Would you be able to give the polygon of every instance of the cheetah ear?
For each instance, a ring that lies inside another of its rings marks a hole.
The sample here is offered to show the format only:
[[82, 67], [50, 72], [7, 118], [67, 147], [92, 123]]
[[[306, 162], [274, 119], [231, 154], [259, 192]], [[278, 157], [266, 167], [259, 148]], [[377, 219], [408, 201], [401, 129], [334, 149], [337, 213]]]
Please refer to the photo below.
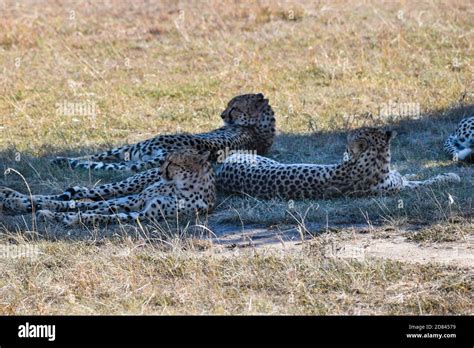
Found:
[[190, 161], [187, 165], [189, 169], [193, 172], [199, 172], [202, 167], [202, 160], [200, 156], [197, 157], [199, 158], [194, 158], [194, 160]]
[[268, 106], [269, 102], [269, 100], [267, 99], [262, 99], [262, 100], [258, 102], [257, 108], [254, 114], [254, 116], [257, 116], [261, 113], [264, 108]]
[[354, 142], [351, 146], [353, 152], [357, 154], [359, 154], [363, 152], [367, 149], [369, 145], [366, 139], [359, 139], [355, 141]]
[[211, 154], [211, 152], [209, 151], [205, 151], [200, 154], [201, 163], [203, 164], [208, 161]]

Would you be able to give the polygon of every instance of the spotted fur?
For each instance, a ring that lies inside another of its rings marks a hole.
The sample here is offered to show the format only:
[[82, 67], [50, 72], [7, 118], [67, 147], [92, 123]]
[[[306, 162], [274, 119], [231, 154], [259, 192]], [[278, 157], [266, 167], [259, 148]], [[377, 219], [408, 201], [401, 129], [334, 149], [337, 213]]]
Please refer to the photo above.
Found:
[[[25, 213], [37, 209], [37, 217], [60, 222], [70, 225], [76, 224], [81, 222], [85, 224], [100, 223], [129, 222], [139, 219], [157, 220], [192, 215], [198, 213], [210, 211], [215, 203], [215, 175], [209, 160], [210, 152], [200, 153], [193, 149], [186, 149], [170, 153], [160, 168], [153, 169], [153, 175], [149, 172], [137, 175], [119, 184], [119, 190], [104, 192], [104, 196], [94, 195], [95, 201], [85, 201], [63, 200], [65, 195], [25, 195], [7, 188], [0, 189], [0, 207], [4, 212], [15, 213]], [[145, 180], [140, 181], [142, 174]]]
[[261, 156], [243, 155], [232, 155], [227, 158], [217, 173], [217, 180], [218, 188], [227, 191], [246, 194], [263, 199], [279, 198], [284, 199], [322, 198], [343, 195], [351, 195], [358, 196], [372, 194], [385, 194], [394, 193], [406, 188], [416, 188], [442, 182], [457, 182], [461, 179], [455, 174], [451, 173], [439, 175], [426, 181], [410, 181], [397, 172], [390, 169], [390, 141], [397, 133], [393, 131], [387, 131], [376, 128], [363, 128], [348, 134], [348, 145], [343, 161], [337, 164], [327, 165], [303, 164], [283, 164]]
[[241, 150], [252, 150], [263, 155], [272, 145], [275, 133], [275, 121], [274, 112], [262, 93], [241, 95], [233, 98], [228, 104], [226, 109], [220, 114], [225, 124], [220, 128], [206, 133], [196, 134], [184, 134], [162, 135], [131, 145], [127, 145], [87, 157], [70, 158], [58, 157], [52, 162], [57, 164], [67, 163], [73, 168], [83, 168], [88, 169], [121, 171], [125, 170], [140, 171], [150, 167], [156, 167], [162, 164], [167, 154], [173, 151], [185, 148], [192, 148], [202, 151], [206, 150], [211, 152], [211, 160], [214, 161], [220, 156], [222, 151]]
[[446, 140], [444, 144], [444, 148], [447, 153], [456, 161], [474, 162], [474, 117], [469, 117], [461, 120], [455, 132], [449, 136]]

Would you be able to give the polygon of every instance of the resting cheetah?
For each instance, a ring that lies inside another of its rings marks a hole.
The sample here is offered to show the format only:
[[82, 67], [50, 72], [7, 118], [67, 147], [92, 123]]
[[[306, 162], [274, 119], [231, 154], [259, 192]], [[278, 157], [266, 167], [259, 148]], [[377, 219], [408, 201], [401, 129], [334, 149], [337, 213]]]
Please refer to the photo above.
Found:
[[207, 150], [211, 152], [211, 160], [215, 161], [225, 150], [254, 150], [260, 154], [264, 154], [273, 143], [275, 132], [275, 121], [274, 112], [262, 93], [256, 94], [247, 94], [236, 96], [229, 103], [221, 115], [225, 125], [220, 128], [206, 133], [196, 134], [184, 134], [162, 135], [131, 145], [127, 145], [88, 157], [70, 158], [59, 157], [52, 161], [57, 164], [67, 162], [73, 168], [82, 168], [100, 170], [123, 170], [140, 171], [148, 167], [157, 167], [162, 163], [167, 153], [187, 147], [194, 148], [200, 151]]
[[259, 156], [243, 155], [232, 155], [227, 158], [217, 173], [217, 184], [219, 188], [232, 192], [245, 193], [255, 197], [270, 199], [275, 197], [283, 199], [320, 198], [341, 195], [361, 195], [385, 193], [393, 193], [406, 188], [413, 188], [430, 185], [439, 182], [459, 182], [460, 178], [455, 174], [451, 173], [439, 175], [426, 181], [410, 181], [397, 172], [390, 170], [390, 141], [397, 133], [393, 131], [387, 131], [376, 128], [363, 128], [348, 134], [348, 144], [344, 159], [341, 163], [329, 165], [299, 164], [283, 164], [270, 159]]
[[151, 185], [142, 184], [149, 182], [150, 173], [146, 173], [147, 177], [141, 182], [141, 174], [136, 175], [133, 180], [128, 180], [120, 190], [101, 191], [107, 200], [95, 201], [61, 201], [65, 195], [44, 196], [40, 195], [27, 196], [7, 188], [0, 189], [0, 208], [6, 212], [19, 213], [31, 212], [33, 206], [38, 209], [37, 216], [71, 225], [79, 223], [89, 224], [96, 223], [129, 222], [138, 219], [147, 219], [154, 220], [170, 218], [178, 215], [188, 215], [211, 210], [215, 201], [215, 175], [211, 165], [208, 160], [210, 152], [200, 153], [193, 149], [186, 149], [170, 153], [160, 168], [154, 168], [155, 180]]
[[459, 124], [455, 132], [448, 137], [444, 144], [444, 148], [447, 153], [455, 160], [470, 162], [474, 162], [474, 116], [467, 118], [463, 119]]

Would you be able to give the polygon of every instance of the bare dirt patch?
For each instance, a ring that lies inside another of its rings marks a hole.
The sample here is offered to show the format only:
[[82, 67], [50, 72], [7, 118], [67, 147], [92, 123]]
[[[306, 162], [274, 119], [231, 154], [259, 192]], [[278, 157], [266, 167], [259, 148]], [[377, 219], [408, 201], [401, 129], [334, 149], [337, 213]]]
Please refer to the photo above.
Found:
[[[312, 233], [308, 230], [316, 230], [322, 227], [314, 225], [304, 228], [300, 226], [290, 226], [271, 229], [254, 226], [248, 226], [243, 231], [237, 232], [238, 228], [229, 226], [223, 229], [224, 234], [214, 239], [215, 243], [223, 246], [229, 250], [255, 248], [271, 250], [292, 250], [316, 243], [325, 245], [326, 256], [341, 258], [362, 260], [366, 258], [386, 259], [404, 262], [425, 264], [436, 263], [474, 268], [474, 230], [472, 224], [462, 225], [462, 237], [458, 238], [453, 237], [447, 241], [440, 242], [424, 241], [419, 239], [413, 240], [418, 233], [433, 237], [440, 228], [436, 226], [424, 228], [416, 227], [415, 231], [412, 227], [398, 229], [383, 227], [378, 228], [363, 226], [343, 226], [336, 234], [334, 226], [326, 233], [316, 232]], [[457, 225], [442, 226], [444, 232], [451, 230], [454, 237], [459, 231]], [[317, 234], [316, 240], [310, 237]]]

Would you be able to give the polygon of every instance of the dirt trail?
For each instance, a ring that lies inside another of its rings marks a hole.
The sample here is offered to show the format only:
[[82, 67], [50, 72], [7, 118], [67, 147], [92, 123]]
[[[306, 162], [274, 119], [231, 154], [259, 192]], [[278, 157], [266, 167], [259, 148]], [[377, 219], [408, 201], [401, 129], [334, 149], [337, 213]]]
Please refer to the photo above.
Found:
[[[449, 242], [417, 242], [409, 240], [406, 236], [413, 232], [405, 229], [391, 230], [387, 233], [384, 229], [375, 228], [371, 229], [359, 225], [357, 226], [341, 226], [342, 230], [332, 235], [331, 229], [328, 234], [324, 234], [326, 255], [333, 257], [362, 259], [371, 257], [418, 263], [440, 263], [464, 267], [474, 267], [474, 234], [466, 234], [465, 239]], [[273, 229], [255, 226], [247, 226], [243, 231], [235, 226], [217, 227], [218, 236], [213, 239], [214, 243], [221, 245], [230, 250], [234, 250], [238, 248], [259, 248], [283, 250], [288, 250], [300, 248], [306, 243], [311, 243], [312, 236], [297, 227], [292, 227]], [[315, 230], [324, 231], [324, 226], [311, 226], [308, 230]], [[301, 240], [303, 234], [306, 241]]]
[[354, 257], [359, 258], [370, 257], [383, 258], [406, 262], [421, 263], [440, 263], [454, 265], [464, 267], [474, 267], [474, 242], [473, 238], [462, 242], [453, 242], [435, 243], [427, 244], [408, 241], [406, 237], [400, 236], [388, 239], [375, 239], [369, 235], [358, 235], [357, 238], [337, 243], [339, 250], [335, 254], [336, 257]]

